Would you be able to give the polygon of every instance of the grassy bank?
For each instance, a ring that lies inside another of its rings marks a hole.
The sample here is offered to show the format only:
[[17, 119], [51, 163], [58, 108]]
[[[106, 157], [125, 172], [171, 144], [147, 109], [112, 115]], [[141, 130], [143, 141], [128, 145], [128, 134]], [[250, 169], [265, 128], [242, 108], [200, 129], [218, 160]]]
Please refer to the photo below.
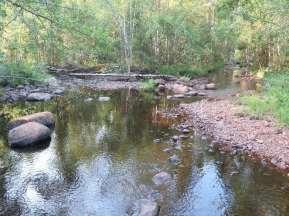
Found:
[[246, 96], [241, 97], [241, 102], [247, 106], [249, 112], [254, 115], [258, 117], [262, 117], [266, 114], [272, 115], [282, 123], [288, 126], [289, 124], [289, 70], [285, 71], [279, 72], [270, 72], [265, 75], [264, 80], [264, 88], [262, 93], [254, 95]]
[[223, 68], [224, 67], [224, 63], [222, 62], [215, 62], [214, 64], [210, 64], [199, 66], [195, 66], [183, 64], [173, 65], [163, 65], [159, 67], [159, 71], [161, 74], [168, 75], [182, 76], [191, 77], [195, 77], [204, 76], [208, 74], [219, 70]]
[[0, 64], [0, 86], [11, 85], [11, 86], [15, 86], [23, 84], [28, 84], [28, 83], [32, 84], [43, 81], [44, 79], [48, 77], [48, 75], [43, 71], [45, 71], [43, 67], [30, 64]]

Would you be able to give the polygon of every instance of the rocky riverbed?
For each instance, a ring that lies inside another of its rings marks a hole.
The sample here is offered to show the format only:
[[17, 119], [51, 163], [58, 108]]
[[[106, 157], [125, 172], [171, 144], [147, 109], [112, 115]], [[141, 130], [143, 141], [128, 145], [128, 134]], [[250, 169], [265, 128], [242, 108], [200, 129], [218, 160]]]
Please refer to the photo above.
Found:
[[166, 118], [173, 118], [179, 114], [185, 115], [186, 116], [181, 123], [173, 125], [173, 127], [185, 133], [188, 130], [195, 130], [206, 139], [210, 140], [211, 148], [217, 148], [223, 152], [227, 151], [233, 154], [244, 153], [253, 159], [261, 160], [262, 164], [266, 166], [270, 166], [286, 172], [289, 170], [289, 128], [281, 128], [275, 120], [271, 118], [259, 119], [255, 118], [244, 113], [244, 107], [238, 104], [232, 99], [227, 99], [225, 100], [204, 100], [188, 104], [181, 104], [176, 108], [167, 112], [163, 112], [161, 115]]
[[[52, 77], [41, 83], [34, 85], [26, 84], [28, 85], [9, 86], [3, 87], [1, 91], [0, 98], [0, 102], [9, 102], [11, 103], [19, 101], [47, 101], [59, 96], [63, 95], [65, 91], [69, 91], [84, 87], [96, 90], [106, 90], [104, 91], [127, 89], [132, 89], [138, 91], [142, 88], [144, 79], [136, 79], [134, 75], [132, 75], [133, 79], [127, 80], [123, 79], [123, 75], [119, 75], [119, 79], [116, 73], [112, 79], [109, 77], [105, 77], [83, 78], [66, 75]], [[167, 99], [180, 99], [185, 97], [204, 96], [212, 94], [216, 87], [214, 83], [209, 83], [209, 78], [200, 78], [189, 80], [173, 77], [169, 77], [169, 79], [163, 78], [159, 78], [155, 74], [155, 94], [160, 95], [169, 95]]]

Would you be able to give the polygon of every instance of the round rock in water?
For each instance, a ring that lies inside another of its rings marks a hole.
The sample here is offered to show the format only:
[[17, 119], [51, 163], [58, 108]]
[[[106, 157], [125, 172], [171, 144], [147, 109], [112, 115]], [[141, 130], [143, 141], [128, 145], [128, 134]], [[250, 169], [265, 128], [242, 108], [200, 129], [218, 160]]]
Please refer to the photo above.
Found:
[[153, 201], [146, 199], [140, 199], [136, 204], [137, 209], [136, 210], [135, 214], [132, 215], [135, 216], [158, 216], [159, 214], [159, 210], [160, 208], [158, 204], [154, 201]]
[[11, 121], [8, 124], [8, 130], [10, 130], [19, 126], [26, 123], [31, 122], [37, 122], [48, 127], [49, 128], [53, 128], [55, 124], [55, 122], [53, 114], [50, 112], [41, 112], [37, 113], [21, 117]]
[[171, 175], [165, 172], [161, 172], [159, 173], [154, 176], [153, 175], [152, 181], [153, 181], [155, 185], [160, 186], [168, 183], [171, 179]]
[[51, 130], [47, 127], [46, 126], [36, 122], [30, 122], [23, 124], [9, 131], [8, 138], [8, 142], [11, 147], [16, 148], [22, 148], [35, 145], [37, 144], [41, 144], [41, 142], [48, 140], [51, 138]]

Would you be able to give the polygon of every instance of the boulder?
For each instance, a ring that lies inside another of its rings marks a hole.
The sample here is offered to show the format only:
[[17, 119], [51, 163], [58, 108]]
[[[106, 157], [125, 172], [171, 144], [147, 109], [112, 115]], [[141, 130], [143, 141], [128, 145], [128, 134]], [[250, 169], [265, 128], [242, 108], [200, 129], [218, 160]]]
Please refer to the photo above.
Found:
[[30, 122], [23, 124], [9, 131], [8, 137], [8, 141], [9, 145], [13, 148], [22, 148], [30, 146], [37, 144], [41, 144], [40, 143], [50, 139], [51, 137], [51, 130], [47, 127], [39, 123], [35, 122]]
[[189, 87], [182, 84], [177, 84], [177, 83], [172, 86], [172, 91], [176, 94], [183, 94], [189, 91]]
[[52, 99], [54, 97], [50, 94], [48, 93], [34, 92], [36, 93], [32, 93], [27, 96], [27, 100], [30, 101], [47, 101]]
[[26, 123], [31, 122], [37, 122], [49, 128], [53, 128], [55, 124], [54, 118], [52, 113], [50, 112], [40, 112], [38, 113], [37, 113], [29, 115], [13, 120], [8, 123], [8, 130], [10, 130], [19, 126]]
[[152, 181], [153, 181], [155, 185], [159, 186], [163, 185], [167, 183], [171, 180], [171, 175], [166, 172], [162, 171], [164, 172], [161, 172], [153, 176]]
[[106, 102], [110, 100], [110, 97], [100, 97], [99, 96], [98, 101], [102, 102]]
[[206, 84], [205, 87], [206, 90], [216, 90], [216, 84], [214, 83], [208, 83], [210, 84]]
[[140, 199], [136, 204], [136, 214], [132, 214], [134, 215], [141, 216], [158, 216], [159, 214], [160, 207], [159, 206], [155, 201], [153, 201], [146, 199]]

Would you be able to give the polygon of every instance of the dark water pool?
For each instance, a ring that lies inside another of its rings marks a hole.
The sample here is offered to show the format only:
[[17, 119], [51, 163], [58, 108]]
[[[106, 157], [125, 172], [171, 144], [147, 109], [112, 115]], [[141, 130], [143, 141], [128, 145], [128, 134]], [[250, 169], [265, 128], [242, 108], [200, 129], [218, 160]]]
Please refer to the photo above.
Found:
[[[288, 215], [289, 209], [289, 183], [288, 178], [248, 161], [241, 157], [225, 155], [209, 150], [206, 141], [195, 135], [181, 143], [181, 149], [168, 153], [163, 150], [170, 146], [170, 137], [177, 133], [168, 129], [168, 122], [159, 120], [156, 113], [160, 109], [175, 105], [163, 99], [155, 100], [150, 95], [142, 96], [134, 96], [125, 91], [100, 93], [102, 92], [84, 92], [70, 94], [53, 102], [30, 104], [21, 104], [10, 106], [1, 106], [2, 112], [9, 113], [9, 116], [17, 116], [38, 111], [51, 110], [56, 116], [56, 126], [50, 146], [44, 149], [22, 152], [10, 150], [6, 145], [5, 138], [5, 118], [1, 117], [0, 132], [0, 215], [76, 215], [119, 216], [126, 215], [132, 203], [141, 198], [156, 199], [161, 207], [160, 215], [168, 216], [261, 215]], [[152, 176], [161, 171], [166, 171], [174, 177], [167, 186], [159, 188], [152, 183]], [[167, 159], [174, 154], [179, 156], [181, 163], [177, 165], [170, 164]], [[112, 99], [108, 102], [97, 102], [98, 95], [109, 95]], [[92, 101], [86, 100], [88, 96], [93, 97]], [[160, 139], [160, 143], [155, 143], [155, 139]]]

